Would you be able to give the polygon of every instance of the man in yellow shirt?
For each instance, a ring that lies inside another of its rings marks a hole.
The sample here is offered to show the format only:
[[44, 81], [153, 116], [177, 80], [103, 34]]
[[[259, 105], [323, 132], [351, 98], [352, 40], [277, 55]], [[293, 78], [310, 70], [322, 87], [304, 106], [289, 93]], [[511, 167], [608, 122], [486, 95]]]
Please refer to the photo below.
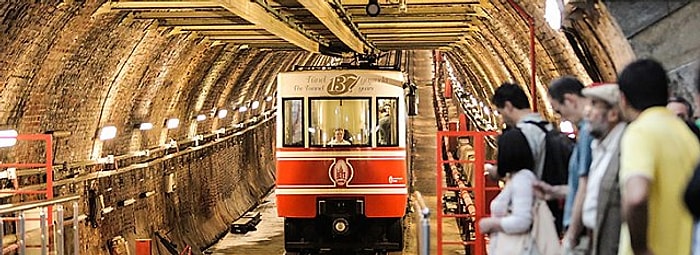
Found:
[[623, 223], [621, 231], [619, 255], [635, 254], [690, 254], [692, 218], [683, 206], [682, 195], [684, 185], [690, 177], [700, 155], [700, 144], [686, 124], [665, 108], [668, 97], [668, 86], [669, 80], [663, 67], [654, 60], [642, 59], [634, 62], [627, 66], [618, 77], [619, 86], [622, 93], [620, 105], [627, 120], [631, 121], [622, 138], [621, 145], [621, 164], [619, 174]]

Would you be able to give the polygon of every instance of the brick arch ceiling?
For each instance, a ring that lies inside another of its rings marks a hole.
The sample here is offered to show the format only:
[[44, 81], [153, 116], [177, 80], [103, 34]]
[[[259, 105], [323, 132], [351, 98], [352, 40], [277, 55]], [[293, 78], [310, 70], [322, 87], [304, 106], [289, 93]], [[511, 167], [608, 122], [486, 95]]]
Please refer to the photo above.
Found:
[[[158, 28], [151, 20], [134, 20], [124, 13], [91, 16], [105, 1], [68, 4], [55, 0], [32, 3], [10, 1], [0, 4], [0, 115], [0, 129], [16, 129], [21, 133], [40, 133], [48, 131], [71, 131], [71, 135], [57, 140], [56, 162], [83, 161], [110, 154], [123, 154], [136, 150], [156, 146], [170, 139], [183, 139], [194, 133], [206, 132], [244, 120], [248, 115], [236, 112], [235, 108], [244, 103], [262, 100], [274, 91], [274, 73], [291, 69], [294, 64], [323, 64], [331, 62], [331, 57], [296, 51], [270, 51], [251, 49], [239, 49], [236, 45], [211, 42], [186, 34], [171, 34], [169, 30]], [[497, 86], [506, 81], [516, 82], [527, 88], [530, 76], [528, 25], [505, 0], [493, 0], [490, 8], [484, 9], [488, 16], [477, 22], [480, 32], [475, 32], [446, 54], [460, 73], [462, 81], [475, 94], [487, 101]], [[563, 35], [550, 29], [543, 20], [544, 1], [518, 1], [536, 20], [537, 87], [539, 95], [544, 95], [547, 83], [561, 75], [575, 75], [588, 83], [590, 79]], [[15, 157], [36, 157], [42, 153], [38, 147], [21, 144], [14, 155], [0, 153], [0, 160]], [[591, 30], [586, 38], [599, 53], [612, 51], [598, 31]], [[119, 134], [113, 140], [102, 142], [97, 139], [98, 130], [105, 125], [116, 125]], [[597, 56], [607, 76], [615, 73], [621, 61], [612, 61], [610, 57]], [[180, 118], [180, 127], [175, 130], [164, 129], [164, 121], [169, 118]], [[229, 115], [223, 119], [211, 118], [212, 109], [229, 109]], [[598, 22], [614, 31], [614, 21], [603, 14]], [[142, 122], [154, 123], [153, 130], [141, 131], [133, 127]], [[195, 125], [194, 117], [205, 113], [208, 119]], [[540, 106], [546, 105], [546, 98], [539, 97]], [[592, 28], [577, 20], [578, 27]], [[270, 108], [272, 104], [263, 103], [262, 109]], [[546, 108], [539, 109], [551, 114]]]

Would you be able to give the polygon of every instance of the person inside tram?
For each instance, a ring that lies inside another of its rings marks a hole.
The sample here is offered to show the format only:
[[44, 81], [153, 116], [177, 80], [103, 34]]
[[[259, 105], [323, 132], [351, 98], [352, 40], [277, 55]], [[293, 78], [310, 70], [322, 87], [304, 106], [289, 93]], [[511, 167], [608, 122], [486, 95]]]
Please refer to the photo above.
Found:
[[347, 140], [344, 139], [345, 135], [345, 130], [341, 128], [336, 128], [334, 131], [334, 136], [328, 143], [328, 145], [351, 145], [351, 143]]
[[391, 121], [390, 117], [389, 112], [386, 108], [383, 107], [379, 109], [379, 115], [378, 113], [379, 118], [378, 123], [378, 143], [382, 145], [384, 145], [388, 144], [391, 139], [390, 137], [391, 133]]

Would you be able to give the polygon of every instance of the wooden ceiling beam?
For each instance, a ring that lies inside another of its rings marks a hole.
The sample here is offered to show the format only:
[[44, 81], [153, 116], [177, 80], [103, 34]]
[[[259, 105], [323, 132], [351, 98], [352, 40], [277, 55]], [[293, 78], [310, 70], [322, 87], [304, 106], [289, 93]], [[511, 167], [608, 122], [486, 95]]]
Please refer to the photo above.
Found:
[[261, 29], [255, 25], [193, 25], [191, 26], [176, 26], [177, 29], [184, 31], [239, 31], [245, 31], [250, 30]]
[[217, 11], [138, 11], [134, 12], [134, 17], [138, 19], [181, 19], [204, 18], [237, 18], [237, 16], [227, 11], [223, 10]]
[[245, 20], [238, 18], [218, 18], [214, 19], [208, 18], [190, 18], [188, 19], [158, 19], [158, 25], [161, 26], [222, 26], [229, 25], [233, 26], [244, 25], [253, 25]]
[[217, 40], [246, 41], [274, 41], [285, 42], [285, 41], [276, 36], [272, 35], [273, 36], [261, 36], [239, 35], [218, 35], [216, 36], [206, 36], [211, 40]]
[[216, 0], [217, 3], [221, 4], [225, 9], [263, 29], [309, 52], [318, 53], [320, 49], [320, 43], [318, 39], [314, 39], [308, 32], [287, 20], [281, 20], [269, 6], [264, 6], [264, 3], [259, 2], [260, 0], [255, 1], [247, 0]]
[[[357, 27], [351, 22], [345, 23], [334, 8], [328, 1], [310, 0], [296, 0], [301, 4], [319, 20], [329, 30], [341, 41], [351, 49], [359, 53], [363, 53], [373, 48], [364, 38], [360, 38], [361, 34], [359, 35], [353, 32], [353, 28], [357, 32]], [[348, 26], [353, 26], [352, 28]]]
[[114, 2], [110, 1], [105, 4], [109, 5], [109, 8], [113, 10], [128, 11], [148, 9], [214, 9], [221, 8], [221, 5], [213, 1], [124, 1]]

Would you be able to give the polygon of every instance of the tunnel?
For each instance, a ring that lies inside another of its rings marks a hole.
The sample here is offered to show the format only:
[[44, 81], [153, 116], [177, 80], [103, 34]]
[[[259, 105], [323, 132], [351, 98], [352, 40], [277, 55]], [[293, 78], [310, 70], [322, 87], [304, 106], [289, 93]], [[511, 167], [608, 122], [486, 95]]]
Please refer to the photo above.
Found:
[[[76, 196], [76, 207], [65, 205], [65, 222], [79, 217], [77, 254], [138, 254], [134, 245], [144, 238], [150, 240], [152, 254], [170, 254], [189, 246], [194, 254], [201, 254], [226, 235], [232, 223], [260, 204], [275, 186], [275, 118], [280, 118], [276, 75], [306, 67], [326, 67], [358, 64], [370, 55], [376, 65], [405, 72], [418, 87], [431, 86], [438, 75], [430, 72], [438, 53], [452, 76], [440, 78], [489, 107], [495, 88], [508, 81], [524, 89], [534, 108], [548, 120], [560, 121], [547, 96], [548, 83], [562, 76], [575, 76], [585, 84], [613, 82], [626, 65], [638, 58], [654, 58], [663, 64], [669, 76], [672, 94], [692, 102], [700, 49], [700, 2], [685, 0], [623, 1], [567, 0], [377, 0], [379, 14], [370, 16], [367, 0], [251, 0], [247, 1], [225, 0], [201, 1], [23, 0], [0, 2], [0, 142], [0, 160], [2, 172], [20, 163], [36, 163], [33, 167], [17, 168], [16, 187], [9, 178], [0, 179], [4, 193], [0, 193], [0, 203], [9, 205]], [[3, 231], [4, 254], [14, 254], [17, 228], [6, 222]], [[421, 106], [432, 110], [431, 89], [419, 89]], [[10, 139], [7, 135], [37, 135], [38, 140]], [[65, 244], [74, 244], [73, 229], [67, 228]], [[478, 110], [484, 119], [496, 119], [495, 112]], [[498, 129], [494, 122], [492, 126], [473, 125], [474, 130]], [[66, 252], [75, 252], [73, 245], [66, 245]], [[425, 79], [413, 75], [420, 71]]]

